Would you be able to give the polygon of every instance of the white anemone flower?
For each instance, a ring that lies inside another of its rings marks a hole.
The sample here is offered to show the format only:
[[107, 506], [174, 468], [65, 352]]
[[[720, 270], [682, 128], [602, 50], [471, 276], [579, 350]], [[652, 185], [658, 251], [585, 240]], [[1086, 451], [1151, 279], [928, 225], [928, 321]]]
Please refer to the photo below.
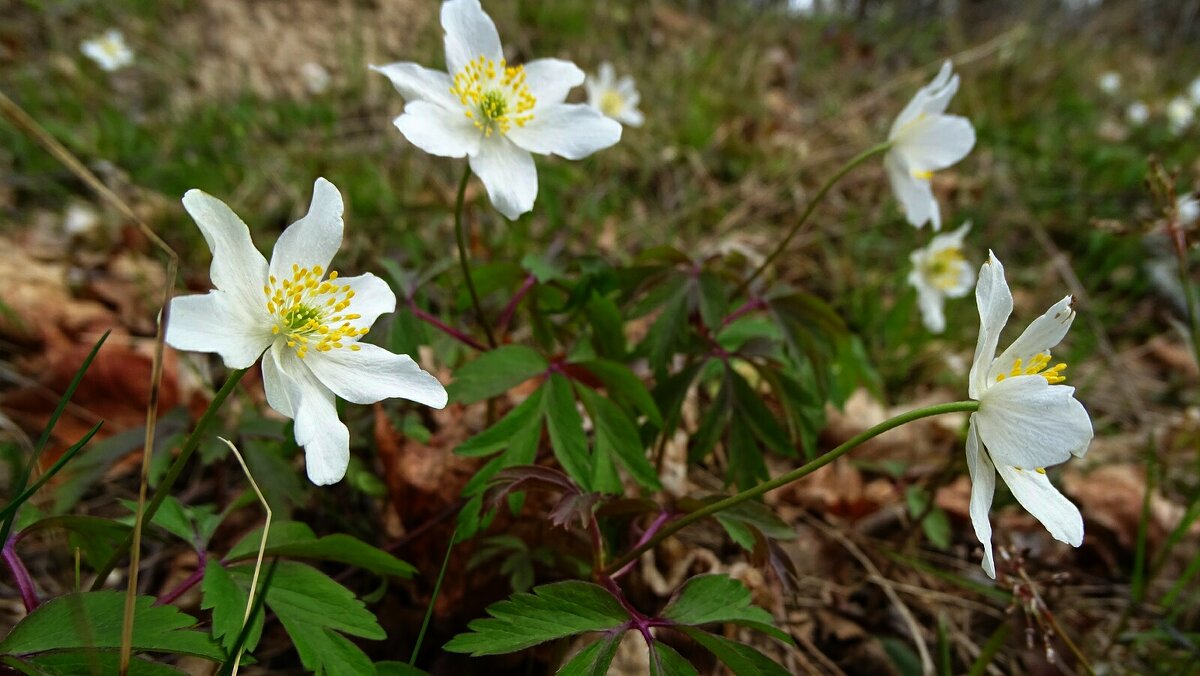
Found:
[[1200, 106], [1200, 77], [1196, 77], [1189, 85], [1188, 90], [1188, 95], [1194, 104]]
[[966, 222], [956, 230], [934, 236], [928, 245], [911, 253], [910, 258], [913, 267], [907, 280], [918, 292], [918, 303], [924, 324], [931, 333], [942, 333], [945, 327], [943, 308], [945, 299], [963, 297], [969, 293], [975, 280], [975, 273], [963, 254], [963, 239], [970, 229], [970, 222]]
[[394, 123], [408, 141], [430, 154], [447, 157], [467, 157], [472, 171], [482, 180], [493, 206], [511, 220], [532, 209], [538, 189], [537, 175], [531, 152], [578, 160], [620, 141], [622, 126], [586, 105], [564, 103], [570, 90], [584, 82], [585, 74], [572, 62], [549, 58], [514, 66], [506, 62], [495, 25], [476, 0], [447, 0], [440, 9], [449, 74], [406, 62], [371, 67], [389, 78], [406, 102], [403, 114]]
[[295, 440], [305, 451], [308, 478], [317, 486], [335, 483], [343, 478], [349, 461], [349, 432], [336, 413], [335, 395], [354, 403], [367, 404], [396, 396], [441, 409], [447, 402], [446, 391], [436, 378], [420, 369], [413, 360], [359, 340], [380, 315], [395, 311], [396, 297], [386, 283], [370, 273], [344, 279], [327, 269], [343, 238], [342, 197], [334, 185], [322, 178], [315, 182], [313, 198], [307, 215], [288, 227], [277, 240], [269, 263], [252, 243], [248, 227], [224, 202], [196, 189], [186, 193], [182, 202], [200, 229], [213, 255], [210, 277], [215, 289], [208, 293], [178, 297], [171, 301], [166, 342], [176, 349], [219, 354], [229, 369], [249, 368], [262, 356], [262, 372], [267, 401], [272, 408], [295, 421]]
[[1187, 98], [1181, 96], [1173, 99], [1168, 103], [1166, 111], [1170, 130], [1172, 133], [1177, 135], [1181, 133], [1192, 124], [1195, 113], [1195, 107], [1191, 101]]
[[626, 75], [617, 80], [613, 66], [606, 62], [601, 64], [596, 75], [587, 78], [585, 85], [588, 96], [588, 105], [610, 118], [628, 126], [639, 127], [644, 123], [643, 114], [637, 109], [641, 97], [631, 76]]
[[1112, 71], [1107, 71], [1100, 76], [1097, 83], [1102, 92], [1108, 95], [1114, 95], [1119, 92], [1122, 83], [1122, 79], [1119, 73]]
[[1065, 335], [1075, 316], [1072, 296], [1066, 296], [1038, 318], [998, 357], [994, 357], [999, 336], [1011, 313], [1014, 304], [1000, 261], [989, 251], [989, 259], [980, 269], [975, 293], [982, 323], [969, 378], [969, 397], [979, 402], [979, 409], [971, 415], [965, 450], [972, 482], [970, 514], [974, 529], [984, 548], [983, 570], [995, 579], [989, 515], [998, 472], [1018, 502], [1046, 527], [1053, 537], [1072, 546], [1080, 546], [1084, 534], [1081, 512], [1052, 485], [1044, 469], [1085, 453], [1094, 434], [1089, 415], [1074, 395], [1074, 388], [1063, 385], [1065, 364], [1051, 365], [1051, 351]]
[[1139, 100], [1129, 104], [1126, 110], [1126, 119], [1131, 125], [1139, 127], [1145, 124], [1148, 120], [1150, 116], [1150, 110], [1147, 104]]
[[1200, 217], [1200, 201], [1194, 193], [1188, 193], [1178, 197], [1176, 201], [1176, 209], [1178, 225], [1183, 226], [1189, 226], [1195, 223]]
[[941, 225], [940, 212], [930, 184], [933, 172], [949, 167], [964, 158], [974, 146], [976, 138], [974, 129], [965, 117], [943, 114], [959, 86], [959, 77], [952, 74], [951, 64], [947, 60], [932, 82], [919, 90], [893, 123], [888, 137], [891, 147], [885, 158], [885, 166], [892, 188], [901, 204], [909, 223], [918, 228], [930, 221], [934, 230], [939, 230]]
[[83, 54], [95, 62], [103, 71], [110, 72], [118, 70], [132, 63], [133, 59], [133, 52], [125, 42], [122, 32], [116, 29], [111, 29], [100, 35], [81, 43], [80, 49]]

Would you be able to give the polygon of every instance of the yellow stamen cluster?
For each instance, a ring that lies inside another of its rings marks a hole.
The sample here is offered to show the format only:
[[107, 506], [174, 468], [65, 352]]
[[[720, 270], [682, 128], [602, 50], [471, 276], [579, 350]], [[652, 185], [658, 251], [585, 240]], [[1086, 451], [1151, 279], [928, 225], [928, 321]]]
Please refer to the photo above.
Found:
[[929, 170], [915, 170], [911, 170], [911, 175], [915, 178], [922, 180], [932, 180], [933, 172]]
[[514, 126], [523, 127], [535, 117], [531, 111], [537, 103], [526, 82], [524, 66], [508, 67], [502, 58], [498, 64], [484, 56], [479, 56], [454, 76], [451, 93], [458, 97], [466, 108], [465, 115], [488, 137], [496, 130], [505, 134]]
[[359, 314], [345, 312], [350, 306], [355, 293], [350, 286], [336, 284], [338, 273], [332, 270], [323, 281], [324, 269], [319, 265], [309, 269], [293, 264], [291, 277], [280, 279], [273, 275], [269, 276], [269, 283], [263, 286], [267, 310], [276, 320], [271, 333], [284, 337], [288, 347], [295, 349], [298, 357], [303, 359], [311, 346], [321, 352], [348, 347], [353, 351], [360, 350], [356, 342], [342, 343], [343, 339], [351, 339], [367, 334], [369, 329], [353, 327], [350, 322], [362, 318]]
[[961, 266], [965, 261], [961, 248], [957, 247], [948, 247], [932, 254], [924, 265], [924, 275], [931, 285], [943, 292], [957, 286], [961, 278], [960, 271]]
[[[1044, 467], [1040, 467], [1034, 469], [1038, 474], [1045, 475], [1046, 471]], [[1023, 468], [1016, 466], [1012, 468], [1018, 471], [1023, 471]]]
[[1049, 353], [1039, 353], [1030, 359], [1028, 363], [1023, 365], [1021, 358], [1015, 359], [1013, 367], [1008, 374], [1001, 373], [997, 378], [997, 382], [1003, 380], [1007, 377], [1014, 377], [1024, 375], [1042, 375], [1050, 385], [1066, 382], [1063, 373], [1067, 367], [1067, 363], [1060, 363], [1052, 367], [1049, 367], [1051, 357]]
[[599, 104], [602, 112], [609, 117], [615, 117], [621, 114], [625, 106], [625, 99], [616, 90], [607, 90], [601, 95]]

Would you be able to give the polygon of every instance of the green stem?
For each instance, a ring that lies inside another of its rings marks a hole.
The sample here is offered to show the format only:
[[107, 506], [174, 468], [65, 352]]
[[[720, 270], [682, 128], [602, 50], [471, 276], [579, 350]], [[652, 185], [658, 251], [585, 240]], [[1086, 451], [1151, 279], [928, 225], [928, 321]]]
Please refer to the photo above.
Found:
[[833, 186], [850, 171], [874, 156], [886, 152], [891, 146], [891, 142], [885, 142], [864, 151], [851, 159], [825, 182], [814, 197], [810, 200], [799, 218], [785, 237], [780, 243], [747, 279], [743, 281], [733, 295], [737, 296], [744, 292], [773, 262], [787, 247], [791, 241], [807, 221], [817, 206]]
[[[142, 514], [143, 522], [150, 523], [161, 504], [170, 493], [171, 489], [198, 446], [201, 439], [215, 418], [219, 409], [246, 373], [248, 369], [240, 369], [230, 373], [227, 379], [215, 396], [184, 443], [179, 453], [168, 470]], [[134, 534], [132, 530], [121, 544], [115, 548], [109, 558], [98, 570], [98, 574], [90, 589], [95, 592], [101, 588], [121, 557], [132, 545]]]
[[490, 347], [495, 348], [497, 344], [489, 323], [483, 311], [472, 276], [468, 260], [467, 241], [463, 215], [465, 203], [465, 192], [471, 172], [469, 163], [465, 168], [458, 187], [455, 211], [455, 227], [460, 263], [464, 279], [478, 320], [482, 327]]
[[961, 401], [920, 408], [897, 416], [874, 426], [860, 433], [823, 455], [796, 469], [764, 483], [703, 507], [666, 525], [654, 536], [624, 555], [610, 562], [603, 572], [610, 574], [637, 558], [666, 538], [699, 520], [786, 485], [808, 475], [830, 463], [861, 444], [883, 433], [918, 419], [955, 412], [972, 412], [978, 410], [979, 403], [975, 401]]
[[442, 565], [439, 571], [431, 597], [409, 661], [409, 666], [415, 666], [418, 655], [432, 617], [437, 599], [449, 564], [451, 554], [457, 539], [457, 526], [451, 536]]

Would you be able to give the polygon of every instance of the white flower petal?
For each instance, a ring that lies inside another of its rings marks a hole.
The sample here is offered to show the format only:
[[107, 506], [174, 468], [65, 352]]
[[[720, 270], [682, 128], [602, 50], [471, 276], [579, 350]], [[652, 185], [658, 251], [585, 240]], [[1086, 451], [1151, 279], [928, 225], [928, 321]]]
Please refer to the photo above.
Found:
[[617, 118], [622, 123], [634, 127], [641, 127], [644, 121], [643, 113], [635, 108], [636, 103], [628, 102], [626, 108]]
[[[312, 374], [304, 360], [299, 359], [294, 351], [277, 343], [272, 349], [275, 372], [272, 376], [276, 383], [284, 386], [281, 393], [277, 388], [276, 393], [286, 398], [288, 407], [294, 411], [294, 430], [296, 443], [304, 448], [308, 478], [316, 485], [334, 484], [343, 478], [349, 461], [349, 431], [337, 416], [333, 393]], [[277, 397], [272, 405], [283, 402]]]
[[445, 48], [448, 70], [451, 76], [459, 72], [471, 61], [481, 56], [490, 59], [498, 65], [503, 58], [502, 46], [494, 22], [483, 10], [478, 0], [449, 0], [443, 4], [441, 11], [441, 23], [445, 33]]
[[1084, 455], [1093, 434], [1090, 418], [1080, 402], [1074, 398], [1074, 388], [1063, 385], [1050, 385], [1041, 375], [1010, 377], [989, 387], [980, 399], [980, 407], [975, 416], [980, 438], [997, 465], [1010, 465], [1030, 470], [1056, 465], [1067, 460], [1071, 454]]
[[940, 229], [940, 216], [937, 202], [933, 195], [929, 181], [915, 177], [902, 156], [893, 150], [888, 152], [884, 161], [886, 171], [893, 190], [905, 213], [906, 218], [911, 225], [920, 228], [928, 221], [932, 221], [935, 230]]
[[622, 129], [620, 123], [606, 117], [591, 107], [580, 104], [560, 104], [536, 109], [534, 119], [524, 126], [511, 128], [507, 135], [516, 145], [530, 152], [556, 155], [569, 159], [581, 159], [599, 150], [613, 145], [620, 140]]
[[610, 62], [604, 62], [600, 64], [597, 75], [598, 82], [604, 89], [612, 88], [616, 79], [615, 68]]
[[325, 352], [310, 352], [304, 362], [323, 384], [339, 396], [354, 403], [369, 404], [388, 398], [400, 397], [436, 408], [443, 408], [447, 401], [446, 390], [436, 378], [423, 370], [407, 355], [397, 355], [371, 344], [359, 343], [360, 350], [336, 349]]
[[949, 298], [959, 298], [969, 294], [975, 282], [975, 273], [970, 264], [965, 261], [961, 261], [957, 264], [958, 278], [954, 285], [948, 288], [942, 290], [944, 295]]
[[408, 104], [417, 101], [427, 101], [450, 107], [458, 104], [458, 100], [450, 92], [453, 85], [451, 78], [447, 73], [427, 68], [415, 63], [407, 62], [399, 62], [380, 66], [371, 65], [371, 69], [384, 75], [389, 79]]
[[989, 514], [995, 491], [996, 471], [990, 459], [980, 448], [974, 413], [970, 422], [966, 444], [966, 454], [972, 485], [969, 509], [969, 513], [976, 536], [983, 545], [984, 553], [982, 564], [983, 570], [994, 580], [996, 576], [992, 544], [992, 531]]
[[1041, 353], [1049, 354], [1052, 348], [1059, 344], [1069, 329], [1076, 314], [1073, 308], [1073, 297], [1068, 295], [1050, 308], [1044, 314], [1033, 321], [1026, 329], [992, 364], [988, 373], [988, 382], [994, 382], [999, 375], [1009, 373], [1014, 366], [1017, 359], [1027, 366], [1032, 358]]
[[1045, 474], [1027, 469], [1018, 469], [999, 464], [997, 468], [1001, 476], [1021, 505], [1043, 524], [1055, 539], [1076, 547], [1082, 544], [1084, 527], [1082, 517], [1077, 507], [1064, 497], [1053, 485]]
[[946, 60], [932, 82], [920, 89], [898, 115], [889, 133], [889, 140], [894, 140], [908, 124], [917, 119], [922, 115], [934, 115], [942, 113], [957, 90], [959, 82], [957, 76], [951, 77], [952, 67], [950, 61]]
[[[925, 284], [923, 280], [915, 285], [918, 293], [918, 303], [924, 325], [930, 333], [939, 334], [945, 330], [945, 321], [943, 309], [944, 305], [944, 297], [941, 292]], [[914, 271], [914, 276], [920, 280], [920, 275]]]
[[452, 110], [437, 104], [425, 101], [415, 101], [406, 104], [404, 113], [393, 121], [395, 125], [409, 142], [428, 153], [439, 156], [457, 158], [478, 153], [483, 133], [472, 120], [464, 115], [462, 110]]
[[479, 152], [469, 157], [470, 168], [483, 182], [491, 202], [498, 211], [511, 220], [532, 209], [537, 194], [538, 186], [536, 168], [529, 152], [515, 145], [504, 136], [494, 135], [480, 144]]
[[210, 279], [214, 286], [230, 295], [229, 302], [247, 308], [256, 305], [262, 305], [265, 311], [262, 288], [267, 280], [267, 261], [254, 246], [247, 226], [225, 203], [201, 191], [192, 189], [185, 194], [182, 203], [199, 228], [209, 247], [213, 257], [210, 269]]
[[275, 244], [270, 265], [270, 274], [280, 279], [291, 278], [293, 265], [311, 269], [318, 265], [327, 270], [331, 261], [341, 244], [343, 235], [343, 203], [341, 195], [335, 186], [324, 178], [319, 178], [315, 181], [313, 196], [307, 214], [284, 230]]
[[917, 171], [936, 171], [951, 166], [965, 157], [974, 146], [976, 139], [975, 131], [967, 119], [959, 116], [938, 115], [923, 118], [910, 124], [894, 146], [894, 150], [903, 154], [910, 169]]
[[1012, 311], [1013, 303], [1012, 296], [1004, 276], [1003, 264], [989, 250], [989, 259], [981, 267], [976, 287], [976, 296], [980, 319], [980, 331], [969, 377], [969, 397], [977, 401], [987, 388], [987, 375], [994, 357], [1000, 334]]
[[295, 418], [295, 404], [292, 400], [294, 387], [281, 366], [281, 359], [286, 358], [280, 351], [293, 352], [281, 341], [276, 341], [263, 357], [261, 368], [265, 394], [270, 407], [281, 414], [289, 418]]
[[380, 315], [395, 312], [397, 300], [395, 294], [384, 280], [369, 272], [359, 276], [347, 278], [338, 277], [337, 284], [350, 286], [355, 293], [347, 312], [355, 314], [360, 314], [360, 318], [348, 322], [355, 329], [370, 328]]
[[571, 89], [583, 83], [586, 77], [583, 71], [572, 62], [553, 58], [544, 58], [527, 62], [524, 66], [526, 81], [531, 93], [536, 97], [539, 106], [563, 103]]
[[174, 297], [171, 301], [165, 341], [174, 348], [180, 350], [219, 354], [227, 367], [233, 369], [249, 368], [272, 342], [269, 321], [265, 316], [265, 304], [261, 303], [264, 317], [260, 319], [251, 318], [227, 291], [214, 290], [206, 294]]

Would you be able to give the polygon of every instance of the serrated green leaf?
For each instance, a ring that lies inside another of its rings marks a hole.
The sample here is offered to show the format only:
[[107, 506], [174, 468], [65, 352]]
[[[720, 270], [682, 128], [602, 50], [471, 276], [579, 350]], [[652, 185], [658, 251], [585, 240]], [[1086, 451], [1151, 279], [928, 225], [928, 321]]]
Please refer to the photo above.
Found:
[[585, 632], [613, 630], [631, 619], [614, 597], [600, 586], [580, 581], [566, 581], [533, 588], [531, 593], [516, 594], [508, 600], [494, 603], [486, 611], [493, 617], [474, 620], [469, 625], [471, 632], [457, 635], [443, 647], [448, 652], [469, 653], [475, 656], [509, 653], [552, 640]]
[[677, 373], [670, 376], [664, 380], [659, 381], [653, 391], [653, 396], [658, 405], [663, 417], [662, 435], [672, 435], [678, 426], [681, 416], [682, 405], [691, 386], [696, 377], [708, 360], [700, 360], [686, 366]]
[[700, 425], [696, 432], [692, 437], [688, 452], [689, 461], [695, 463], [700, 462], [707, 457], [718, 441], [722, 438], [728, 427], [733, 414], [733, 408], [731, 382], [729, 376], [731, 369], [723, 368], [721, 384]]
[[[112, 591], [70, 593], [47, 602], [25, 617], [0, 643], [0, 653], [27, 654], [85, 648], [120, 648], [125, 593]], [[186, 654], [216, 661], [224, 660], [224, 653], [206, 633], [188, 629], [196, 624], [196, 619], [169, 605], [154, 605], [155, 599], [149, 596], [141, 596], [136, 599], [132, 646], [135, 650]]]
[[647, 355], [650, 366], [657, 373], [662, 373], [673, 350], [680, 342], [685, 335], [688, 306], [688, 285], [681, 279], [677, 289], [667, 301], [660, 315], [651, 327], [645, 340], [647, 347]]
[[723, 283], [717, 275], [708, 271], [702, 271], [698, 277], [695, 285], [696, 301], [702, 320], [711, 332], [715, 333], [719, 331], [725, 318], [729, 314], [728, 305], [728, 294]]
[[[319, 560], [337, 562], [359, 567], [381, 575], [389, 575], [407, 578], [417, 571], [412, 566], [390, 554], [349, 535], [339, 533], [318, 538], [307, 525], [299, 522], [280, 521], [272, 524], [269, 534], [264, 556]], [[227, 554], [226, 561], [233, 562], [256, 557], [261, 541], [262, 528], [247, 533]]]
[[619, 401], [627, 401], [635, 409], [645, 415], [654, 426], [662, 428], [663, 418], [656, 403], [642, 381], [626, 365], [603, 359], [594, 359], [577, 363], [577, 365], [584, 368], [601, 380], [608, 391], [609, 396]]
[[611, 664], [614, 658], [624, 632], [615, 632], [610, 636], [595, 642], [585, 647], [556, 672], [557, 676], [607, 676]]
[[601, 453], [615, 457], [638, 483], [652, 491], [661, 490], [662, 486], [655, 469], [646, 456], [643, 443], [635, 425], [617, 405], [589, 388], [579, 385], [576, 390], [595, 423], [597, 462]]
[[[30, 676], [105, 676], [118, 673], [120, 665], [120, 654], [118, 650], [73, 650], [61, 652], [43, 654], [23, 659], [8, 656], [0, 662]], [[128, 664], [127, 676], [185, 676], [186, 673], [168, 665], [149, 661], [138, 657], [133, 657]]]
[[[173, 496], [167, 496], [152, 519], [152, 524], [162, 528], [171, 534], [194, 546], [201, 547], [206, 544], [210, 536], [220, 522], [220, 517], [210, 505], [186, 506]], [[136, 511], [136, 502], [131, 500], [120, 500], [121, 504], [132, 512]], [[122, 521], [131, 527], [135, 515], [131, 514]]]
[[651, 676], [700, 676], [695, 668], [676, 651], [668, 645], [660, 641], [656, 641], [650, 646], [649, 655], [649, 671]]
[[[231, 652], [242, 628], [249, 596], [248, 589], [237, 584], [225, 568], [218, 562], [210, 560], [206, 564], [203, 580], [201, 585], [202, 595], [201, 609], [212, 610], [212, 635], [219, 640], [227, 652]], [[252, 652], [257, 645], [263, 628], [263, 615], [257, 612], [243, 644], [247, 652]]]
[[546, 371], [550, 363], [541, 354], [531, 348], [519, 345], [506, 345], [484, 353], [455, 372], [454, 379], [447, 388], [451, 400], [469, 404], [497, 396], [525, 381]]
[[774, 415], [763, 401], [762, 396], [738, 373], [731, 368], [731, 374], [735, 406], [741, 417], [755, 437], [777, 452], [793, 458], [796, 453], [787, 434]]
[[718, 512], [714, 516], [734, 541], [748, 551], [753, 551], [755, 540], [753, 532], [756, 531], [767, 537], [782, 540], [795, 539], [795, 530], [781, 520], [761, 503], [751, 501], [747, 501], [733, 507]]
[[456, 454], [468, 457], [477, 457], [491, 454], [508, 446], [513, 436], [531, 425], [541, 425], [542, 402], [544, 388], [539, 388], [522, 402], [512, 409], [502, 418], [491, 427], [470, 438], [454, 450]]
[[710, 652], [729, 668], [731, 672], [740, 676], [790, 676], [787, 670], [757, 650], [750, 646], [734, 641], [691, 627], [679, 627], [679, 630], [690, 637]]
[[624, 359], [627, 351], [623, 320], [618, 307], [614, 301], [593, 291], [585, 306], [585, 310], [591, 330], [592, 344], [597, 354], [614, 359]]
[[751, 592], [740, 582], [723, 574], [710, 574], [694, 577], [686, 582], [663, 611], [661, 616], [682, 625], [700, 625], [718, 622], [754, 622], [773, 626], [774, 620], [770, 613], [752, 604]]
[[755, 442], [750, 425], [743, 415], [734, 415], [731, 420], [727, 447], [729, 464], [728, 479], [733, 481], [740, 489], [748, 489], [769, 478], [762, 451]]
[[546, 391], [543, 411], [553, 451], [564, 471], [583, 488], [589, 489], [592, 472], [592, 462], [588, 452], [586, 435], [583, 428], [583, 420], [576, 407], [571, 384], [562, 374], [553, 373], [544, 387]]

